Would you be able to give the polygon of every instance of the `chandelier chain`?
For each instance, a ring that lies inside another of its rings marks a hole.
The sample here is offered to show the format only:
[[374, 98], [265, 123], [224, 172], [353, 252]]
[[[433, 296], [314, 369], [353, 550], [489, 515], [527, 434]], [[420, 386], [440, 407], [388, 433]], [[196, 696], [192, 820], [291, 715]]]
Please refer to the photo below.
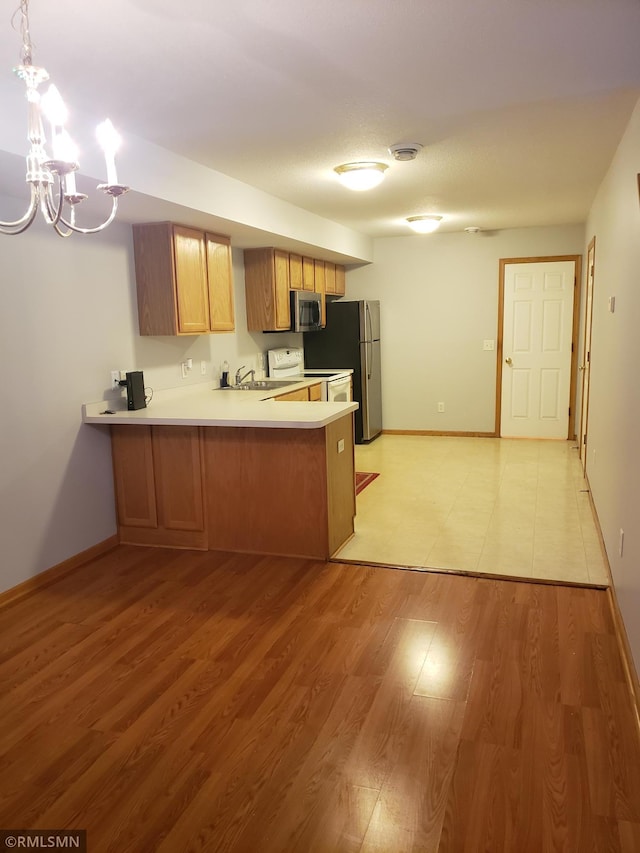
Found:
[[20, 14], [20, 23], [19, 27], [22, 39], [21, 61], [23, 65], [32, 65], [32, 52], [33, 48], [31, 40], [29, 21], [29, 0], [20, 0], [20, 4], [12, 16], [12, 25], [14, 29], [17, 29], [15, 22], [17, 15]]

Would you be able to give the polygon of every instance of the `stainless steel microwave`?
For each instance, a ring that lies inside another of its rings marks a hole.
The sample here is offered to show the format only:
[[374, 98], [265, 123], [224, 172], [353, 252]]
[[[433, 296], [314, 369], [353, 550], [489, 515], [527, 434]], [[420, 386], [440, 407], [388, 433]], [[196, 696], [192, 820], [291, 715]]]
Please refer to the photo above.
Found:
[[291, 309], [291, 331], [304, 332], [319, 330], [323, 327], [321, 326], [322, 318], [322, 294], [305, 291], [290, 291]]

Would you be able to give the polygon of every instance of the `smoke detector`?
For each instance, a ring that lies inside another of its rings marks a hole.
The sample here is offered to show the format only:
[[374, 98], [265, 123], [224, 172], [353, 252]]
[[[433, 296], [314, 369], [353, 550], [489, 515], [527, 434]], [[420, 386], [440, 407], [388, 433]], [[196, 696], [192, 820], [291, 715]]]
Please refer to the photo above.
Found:
[[389, 147], [388, 152], [398, 161], [407, 161], [414, 160], [419, 152], [423, 147], [423, 145], [419, 143], [401, 143]]
[[463, 228], [465, 232], [471, 235], [477, 235], [481, 232], [481, 228], [477, 226], [470, 226]]

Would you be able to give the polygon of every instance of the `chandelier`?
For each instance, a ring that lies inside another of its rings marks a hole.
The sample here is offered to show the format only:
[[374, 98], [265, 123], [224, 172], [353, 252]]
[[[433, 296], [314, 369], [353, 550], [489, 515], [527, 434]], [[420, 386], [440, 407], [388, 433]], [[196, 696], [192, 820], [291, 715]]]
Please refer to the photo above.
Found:
[[[66, 238], [74, 233], [90, 234], [103, 231], [116, 217], [119, 196], [129, 191], [129, 187], [118, 183], [115, 164], [115, 155], [121, 139], [108, 119], [97, 128], [97, 136], [105, 156], [107, 177], [106, 182], [96, 187], [112, 198], [112, 209], [107, 219], [96, 227], [82, 228], [76, 225], [75, 216], [76, 206], [88, 197], [76, 190], [75, 173], [78, 169], [77, 150], [64, 126], [68, 112], [61, 97], [53, 84], [42, 97], [38, 91], [39, 85], [50, 78], [45, 69], [32, 64], [32, 50], [28, 12], [29, 0], [20, 0], [20, 5], [14, 14], [14, 18], [20, 13], [20, 30], [22, 38], [21, 64], [13, 69], [15, 74], [25, 82], [28, 107], [28, 138], [30, 146], [26, 159], [26, 182], [30, 185], [31, 195], [29, 206], [21, 218], [11, 222], [0, 221], [0, 233], [11, 235], [23, 233], [33, 223], [39, 209], [47, 223], [53, 227], [58, 235]], [[48, 120], [51, 130], [51, 157], [45, 148], [46, 139], [43, 127], [43, 115]]]

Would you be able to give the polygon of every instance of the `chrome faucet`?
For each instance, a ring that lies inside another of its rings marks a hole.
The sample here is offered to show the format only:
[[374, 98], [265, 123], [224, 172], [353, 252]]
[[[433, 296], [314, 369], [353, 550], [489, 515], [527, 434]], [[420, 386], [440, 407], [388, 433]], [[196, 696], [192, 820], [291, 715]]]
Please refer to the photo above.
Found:
[[251, 369], [247, 371], [243, 376], [241, 373], [245, 366], [243, 365], [236, 371], [235, 378], [235, 385], [241, 385], [244, 381], [250, 374], [251, 378], [251, 381], [253, 381], [255, 376], [255, 370]]

